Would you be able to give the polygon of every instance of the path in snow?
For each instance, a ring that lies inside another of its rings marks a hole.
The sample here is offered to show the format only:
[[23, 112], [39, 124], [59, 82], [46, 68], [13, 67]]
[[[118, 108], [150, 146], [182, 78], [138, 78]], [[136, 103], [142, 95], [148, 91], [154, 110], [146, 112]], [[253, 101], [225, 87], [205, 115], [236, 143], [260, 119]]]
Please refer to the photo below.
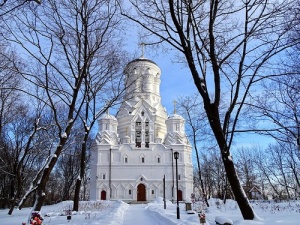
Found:
[[174, 225], [174, 223], [166, 218], [157, 213], [147, 209], [147, 205], [143, 204], [131, 204], [127, 209], [124, 216], [124, 221], [122, 225]]

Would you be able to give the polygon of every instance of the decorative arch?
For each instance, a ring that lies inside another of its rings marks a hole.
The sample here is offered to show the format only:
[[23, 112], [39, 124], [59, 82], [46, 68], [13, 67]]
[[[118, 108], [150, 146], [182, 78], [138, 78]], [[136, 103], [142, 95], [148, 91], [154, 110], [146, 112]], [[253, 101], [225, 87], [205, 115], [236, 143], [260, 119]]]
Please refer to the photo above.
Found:
[[108, 187], [105, 183], [101, 183], [98, 187], [99, 189], [106, 190], [108, 189]]
[[123, 163], [127, 164], [129, 159], [128, 160], [128, 156], [129, 155], [125, 154], [123, 156]]
[[146, 156], [143, 154], [141, 154], [139, 158], [140, 158], [140, 163], [146, 163]]
[[161, 160], [162, 158], [160, 155], [156, 155], [155, 158], [155, 162], [159, 164], [163, 162]]

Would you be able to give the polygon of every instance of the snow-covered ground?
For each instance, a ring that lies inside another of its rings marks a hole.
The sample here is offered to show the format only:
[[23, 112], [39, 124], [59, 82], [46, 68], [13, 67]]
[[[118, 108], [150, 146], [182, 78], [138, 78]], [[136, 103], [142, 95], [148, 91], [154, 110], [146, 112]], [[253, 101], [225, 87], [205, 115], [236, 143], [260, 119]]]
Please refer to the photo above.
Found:
[[[221, 200], [211, 199], [209, 208], [208, 209], [202, 205], [192, 204], [195, 214], [188, 214], [185, 210], [185, 204], [180, 204], [180, 220], [176, 216], [176, 204], [172, 204], [171, 202], [167, 202], [165, 210], [162, 198], [159, 198], [152, 202], [147, 204], [129, 205], [120, 201], [102, 201], [80, 202], [80, 212], [73, 212], [70, 220], [67, 220], [66, 212], [71, 209], [72, 201], [62, 202], [55, 205], [43, 207], [41, 213], [44, 218], [43, 225], [105, 225], [176, 225], [174, 224], [184, 225], [201, 224], [197, 212], [201, 210], [205, 211], [206, 221], [205, 225], [214, 225], [216, 217], [221, 221], [227, 220], [232, 221], [234, 225], [295, 225], [300, 224], [300, 201], [294, 201], [278, 203], [268, 202], [252, 203], [257, 217], [254, 221], [244, 221], [237, 206], [236, 202], [227, 199], [225, 206]], [[0, 210], [0, 225], [22, 225], [23, 221], [28, 225], [27, 221], [31, 211], [30, 207], [20, 210], [15, 209], [12, 216], [7, 215], [8, 210]]]

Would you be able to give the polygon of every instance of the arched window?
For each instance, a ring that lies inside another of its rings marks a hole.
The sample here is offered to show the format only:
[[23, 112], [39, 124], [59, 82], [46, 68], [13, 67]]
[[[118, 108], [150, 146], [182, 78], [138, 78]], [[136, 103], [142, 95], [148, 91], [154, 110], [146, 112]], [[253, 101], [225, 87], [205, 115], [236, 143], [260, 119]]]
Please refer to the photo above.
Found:
[[146, 159], [145, 155], [143, 154], [141, 155], [140, 156], [140, 163], [145, 163]]

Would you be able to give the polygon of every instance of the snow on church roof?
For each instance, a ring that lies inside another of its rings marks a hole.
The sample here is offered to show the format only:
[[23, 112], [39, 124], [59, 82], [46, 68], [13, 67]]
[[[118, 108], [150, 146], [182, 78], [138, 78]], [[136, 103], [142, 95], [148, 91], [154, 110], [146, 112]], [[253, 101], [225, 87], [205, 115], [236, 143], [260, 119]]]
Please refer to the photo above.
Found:
[[137, 58], [139, 59], [135, 59], [128, 63], [127, 65], [128, 65], [135, 62], [149, 62], [156, 65], [157, 66], [158, 66], [155, 62], [146, 58]]
[[106, 113], [102, 115], [100, 119], [106, 119], [117, 120], [116, 117], [107, 113]]
[[168, 119], [179, 119], [184, 120], [184, 118], [180, 115], [176, 114], [172, 114], [168, 116]]

